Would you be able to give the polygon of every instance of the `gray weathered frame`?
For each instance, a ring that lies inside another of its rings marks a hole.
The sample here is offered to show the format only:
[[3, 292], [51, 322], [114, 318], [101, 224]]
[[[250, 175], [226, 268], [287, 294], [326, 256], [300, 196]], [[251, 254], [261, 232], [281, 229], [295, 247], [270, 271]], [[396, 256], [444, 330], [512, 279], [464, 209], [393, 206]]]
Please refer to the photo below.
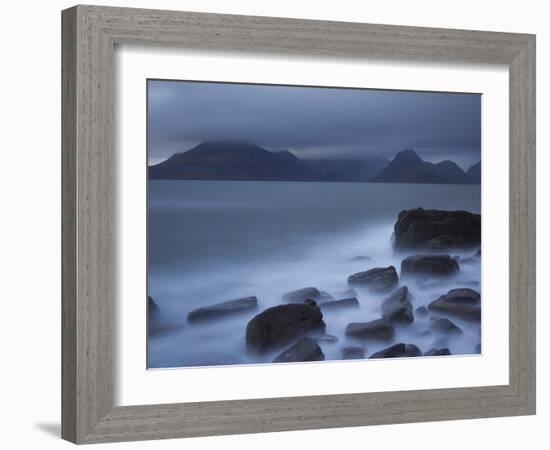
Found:
[[[62, 151], [63, 194], [62, 299], [62, 437], [76, 443], [85, 443], [280, 431], [379, 424], [535, 414], [535, 39], [533, 35], [244, 16], [88, 6], [76, 6], [62, 12]], [[113, 221], [114, 214], [113, 63], [114, 46], [120, 42], [200, 49], [356, 58], [377, 57], [397, 59], [459, 62], [509, 65], [510, 91], [510, 377], [508, 385], [483, 387], [249, 400], [114, 407], [112, 355], [114, 298]]]

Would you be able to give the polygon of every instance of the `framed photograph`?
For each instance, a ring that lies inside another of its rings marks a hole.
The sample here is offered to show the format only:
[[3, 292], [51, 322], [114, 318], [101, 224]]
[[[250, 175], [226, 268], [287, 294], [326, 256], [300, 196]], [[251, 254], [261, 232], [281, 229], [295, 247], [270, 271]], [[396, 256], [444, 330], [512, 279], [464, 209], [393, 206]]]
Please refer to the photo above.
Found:
[[62, 436], [71, 442], [86, 443], [169, 438], [535, 414], [535, 39], [534, 35], [87, 6], [76, 6], [63, 12], [63, 305]]

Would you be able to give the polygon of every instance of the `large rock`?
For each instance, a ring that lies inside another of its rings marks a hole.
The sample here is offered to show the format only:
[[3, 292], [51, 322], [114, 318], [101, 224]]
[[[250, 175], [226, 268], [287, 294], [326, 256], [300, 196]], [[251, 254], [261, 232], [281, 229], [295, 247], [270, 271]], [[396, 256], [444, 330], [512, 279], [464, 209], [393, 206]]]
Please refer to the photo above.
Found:
[[410, 295], [407, 286], [404, 286], [399, 288], [383, 301], [381, 308], [382, 318], [389, 323], [397, 322], [404, 323], [412, 323], [414, 320], [412, 305], [410, 299]]
[[421, 208], [400, 211], [397, 221], [394, 226], [394, 247], [396, 251], [419, 250], [427, 250], [432, 251], [479, 246], [481, 239], [481, 215], [463, 211], [425, 210]]
[[363, 359], [365, 356], [365, 351], [362, 347], [358, 347], [350, 346], [351, 347], [346, 347], [342, 349], [342, 359], [348, 360], [351, 359]]
[[348, 336], [365, 339], [390, 340], [394, 335], [394, 329], [392, 325], [381, 319], [380, 319], [369, 322], [357, 323], [351, 323], [346, 326], [346, 335]]
[[459, 266], [455, 259], [448, 255], [414, 255], [403, 259], [401, 263], [401, 277], [414, 276], [425, 278], [436, 277], [446, 277], [451, 276], [459, 272]]
[[455, 324], [450, 320], [446, 318], [438, 318], [431, 323], [431, 329], [437, 332], [443, 333], [456, 334], [461, 334], [463, 333], [462, 329]]
[[257, 315], [248, 323], [246, 331], [246, 341], [249, 348], [260, 351], [268, 349], [272, 347], [284, 344], [293, 339], [303, 334], [313, 330], [320, 330], [324, 329], [323, 317], [320, 309], [315, 304], [315, 302], [308, 302], [308, 304], [293, 303], [269, 308]]
[[465, 319], [476, 320], [481, 320], [481, 298], [479, 293], [469, 288], [451, 289], [447, 294], [441, 296], [429, 304], [428, 308], [432, 310]]
[[338, 300], [329, 301], [320, 303], [319, 305], [322, 310], [327, 311], [338, 310], [342, 309], [355, 308], [359, 308], [359, 303], [356, 297], [349, 297], [351, 298], [346, 298]]
[[190, 322], [194, 322], [225, 317], [256, 309], [258, 305], [257, 297], [253, 296], [251, 297], [241, 298], [224, 302], [217, 304], [196, 309], [190, 312], [187, 316], [187, 320]]
[[383, 358], [406, 357], [414, 357], [423, 355], [418, 347], [414, 344], [410, 344], [398, 343], [375, 353], [370, 356], [371, 359], [378, 358]]
[[318, 290], [316, 287], [307, 287], [286, 293], [282, 296], [282, 300], [289, 303], [301, 303], [307, 300], [321, 300], [328, 301], [333, 300], [332, 296], [326, 292]]
[[348, 284], [367, 287], [371, 292], [386, 292], [397, 286], [398, 282], [398, 275], [393, 265], [386, 268], [374, 268], [367, 271], [356, 273], [348, 277]]
[[304, 337], [294, 344], [285, 350], [275, 358], [273, 362], [298, 362], [317, 361], [321, 361], [325, 359], [325, 356], [316, 341], [308, 337]]

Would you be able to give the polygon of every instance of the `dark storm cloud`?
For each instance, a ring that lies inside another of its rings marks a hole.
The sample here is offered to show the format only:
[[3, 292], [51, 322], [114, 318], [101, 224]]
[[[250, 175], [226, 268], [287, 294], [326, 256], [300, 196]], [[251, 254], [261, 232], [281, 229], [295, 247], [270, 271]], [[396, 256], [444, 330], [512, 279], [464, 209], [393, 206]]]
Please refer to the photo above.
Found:
[[241, 140], [255, 143], [270, 149], [289, 149], [302, 158], [337, 158], [346, 157], [361, 158], [379, 155], [391, 158], [403, 148], [413, 148], [425, 159], [435, 162], [446, 159], [452, 159], [464, 167], [480, 160], [481, 120], [481, 95], [353, 89], [317, 88], [150, 80], [148, 84], [148, 118], [149, 160], [155, 162], [167, 158], [173, 153], [185, 151], [205, 140]]

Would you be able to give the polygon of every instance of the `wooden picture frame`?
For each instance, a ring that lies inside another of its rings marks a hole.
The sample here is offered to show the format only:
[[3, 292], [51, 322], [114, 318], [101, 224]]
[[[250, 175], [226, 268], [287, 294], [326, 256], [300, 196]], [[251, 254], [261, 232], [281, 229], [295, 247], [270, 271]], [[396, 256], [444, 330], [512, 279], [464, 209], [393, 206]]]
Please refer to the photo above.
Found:
[[[243, 16], [89, 6], [76, 6], [62, 12], [62, 155], [63, 236], [62, 255], [62, 438], [77, 443], [89, 443], [358, 426], [381, 424], [535, 414], [535, 39], [534, 35]], [[510, 103], [510, 177], [509, 384], [498, 386], [206, 402], [114, 407], [112, 357], [114, 300], [113, 221], [114, 214], [113, 57], [115, 45], [131, 43], [198, 49], [253, 51], [274, 54], [312, 55], [333, 57], [380, 58], [507, 65], [509, 69]]]

